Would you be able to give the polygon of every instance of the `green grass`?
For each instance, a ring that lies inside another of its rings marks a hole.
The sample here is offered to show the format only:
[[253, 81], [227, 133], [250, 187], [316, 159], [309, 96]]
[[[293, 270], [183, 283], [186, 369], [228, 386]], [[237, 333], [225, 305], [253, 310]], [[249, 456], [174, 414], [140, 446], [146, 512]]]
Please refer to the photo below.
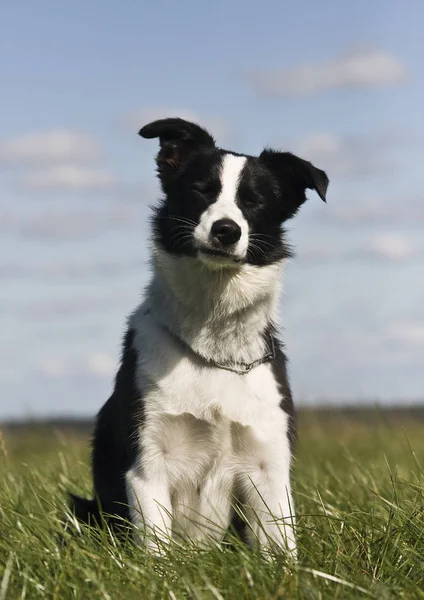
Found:
[[299, 560], [297, 566], [286, 564], [283, 556], [277, 556], [274, 562], [265, 562], [254, 552], [242, 546], [236, 551], [218, 547], [207, 551], [173, 546], [164, 556], [153, 558], [129, 543], [119, 542], [106, 534], [77, 528], [66, 512], [66, 489], [89, 493], [88, 444], [86, 434], [58, 427], [31, 427], [26, 431], [4, 428], [0, 440], [0, 599], [120, 599], [269, 599], [273, 598], [296, 599], [424, 598], [424, 423], [421, 416], [388, 413], [376, 414], [371, 411], [355, 415], [302, 413], [300, 420], [300, 441], [294, 469], [295, 497], [298, 520]]

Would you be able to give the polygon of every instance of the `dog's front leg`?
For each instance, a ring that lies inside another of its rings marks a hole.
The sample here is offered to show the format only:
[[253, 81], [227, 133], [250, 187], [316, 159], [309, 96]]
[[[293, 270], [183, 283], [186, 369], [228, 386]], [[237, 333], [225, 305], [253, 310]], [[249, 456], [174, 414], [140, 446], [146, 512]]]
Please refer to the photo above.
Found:
[[171, 534], [172, 511], [169, 487], [165, 472], [161, 478], [156, 476], [154, 480], [143, 477], [137, 467], [128, 471], [126, 477], [126, 485], [131, 521], [135, 527], [135, 534], [138, 542], [145, 545], [151, 551], [158, 553], [162, 545], [168, 541]]
[[294, 558], [296, 557], [295, 524], [294, 510], [290, 484], [288, 474], [278, 473], [273, 474], [263, 472], [263, 467], [259, 467], [261, 471], [256, 477], [253, 472], [250, 478], [250, 488], [248, 488], [249, 483], [245, 481], [245, 497], [244, 504], [246, 516], [248, 523], [248, 538], [251, 545], [267, 550], [274, 548], [281, 548], [287, 550]]
[[224, 459], [218, 460], [211, 472], [206, 478], [200, 492], [200, 504], [198, 522], [198, 530], [197, 541], [205, 545], [207, 545], [214, 541], [220, 541], [224, 536], [225, 532], [230, 524], [231, 519], [232, 501], [234, 475], [231, 468]]
[[250, 544], [268, 550], [276, 547], [288, 550], [292, 556], [296, 557], [295, 524], [294, 509], [290, 481], [290, 450], [287, 438], [277, 430], [277, 435], [264, 435], [260, 429], [239, 426], [234, 426], [234, 441], [237, 452], [240, 468], [237, 483], [238, 492], [248, 525], [247, 532]]

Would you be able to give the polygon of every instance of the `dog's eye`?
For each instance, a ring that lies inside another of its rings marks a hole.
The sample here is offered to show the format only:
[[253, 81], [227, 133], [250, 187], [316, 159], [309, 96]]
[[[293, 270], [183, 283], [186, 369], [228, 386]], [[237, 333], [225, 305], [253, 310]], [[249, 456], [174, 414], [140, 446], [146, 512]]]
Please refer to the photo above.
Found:
[[242, 195], [241, 200], [242, 204], [248, 208], [254, 208], [259, 206], [260, 204], [260, 199], [257, 195], [252, 192], [245, 190]]
[[208, 198], [212, 198], [216, 196], [218, 192], [217, 191], [215, 187], [216, 186], [211, 186], [210, 184], [199, 182], [200, 183], [193, 184], [190, 188], [191, 191], [201, 195]]

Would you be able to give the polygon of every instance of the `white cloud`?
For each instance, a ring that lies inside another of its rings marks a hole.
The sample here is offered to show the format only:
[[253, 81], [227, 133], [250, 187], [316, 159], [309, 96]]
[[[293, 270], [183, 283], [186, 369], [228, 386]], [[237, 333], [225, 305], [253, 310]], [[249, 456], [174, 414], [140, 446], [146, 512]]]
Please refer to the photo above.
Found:
[[369, 251], [379, 257], [394, 261], [404, 261], [415, 257], [419, 252], [419, 246], [415, 241], [399, 234], [377, 234], [372, 240], [369, 247]]
[[[99, 290], [105, 285], [110, 285], [110, 279], [117, 281], [124, 278], [126, 283], [134, 281], [139, 281], [140, 277], [145, 278], [149, 270], [149, 260], [143, 249], [137, 257], [131, 256], [120, 260], [103, 260], [96, 258], [71, 261], [56, 259], [52, 261], [33, 264], [25, 264], [19, 260], [5, 261], [0, 262], [0, 277], [5, 284], [7, 278], [10, 281], [22, 279], [27, 283], [36, 280], [37, 285], [43, 285], [49, 281], [60, 282], [70, 282], [76, 280], [99, 280]], [[50, 303], [46, 303], [36, 309], [31, 303], [28, 314], [39, 314], [68, 313], [73, 312], [77, 314], [88, 306], [94, 308], [100, 305], [104, 308], [106, 304], [104, 298], [89, 298], [80, 302], [74, 296], [71, 300], [61, 303], [53, 299]]]
[[92, 355], [88, 358], [86, 365], [87, 371], [99, 375], [107, 375], [105, 376], [113, 375], [116, 371], [117, 366], [116, 359], [106, 354], [98, 352]]
[[374, 226], [378, 224], [406, 222], [417, 217], [421, 219], [424, 218], [424, 209], [420, 213], [409, 213], [408, 209], [405, 212], [405, 201], [398, 197], [394, 199], [389, 198], [371, 197], [364, 197], [360, 198], [344, 199], [342, 206], [335, 207], [327, 217], [341, 223], [345, 223], [351, 225], [369, 225]]
[[27, 189], [90, 189], [110, 187], [115, 181], [114, 176], [107, 170], [86, 165], [99, 158], [101, 153], [99, 145], [90, 135], [66, 129], [57, 129], [38, 133], [31, 133], [7, 140], [0, 141], [0, 164], [16, 165], [23, 167], [19, 175], [19, 185]]
[[145, 216], [130, 205], [110, 207], [106, 209], [102, 206], [100, 210], [75, 210], [56, 212], [48, 211], [39, 213], [28, 218], [22, 219], [14, 225], [14, 230], [25, 236], [29, 235], [38, 239], [63, 240], [91, 238], [113, 230], [123, 229], [127, 232], [136, 228], [144, 230]]
[[58, 129], [44, 132], [27, 134], [22, 136], [0, 142], [0, 163], [14, 163], [25, 164], [61, 162], [83, 162], [89, 160], [96, 159], [100, 154], [100, 149], [98, 145], [92, 137], [86, 134], [70, 130], [62, 129]]
[[281, 97], [309, 95], [332, 89], [349, 89], [386, 86], [400, 83], [407, 78], [407, 70], [405, 65], [398, 59], [384, 50], [375, 49], [353, 48], [330, 60], [302, 64], [295, 67], [270, 70], [249, 71], [246, 77], [252, 88], [262, 95], [272, 97]]
[[422, 322], [404, 322], [396, 324], [389, 328], [388, 334], [390, 338], [398, 342], [413, 346], [424, 346], [424, 321]]
[[36, 370], [41, 373], [50, 377], [57, 377], [74, 376], [84, 374], [102, 376], [111, 376], [115, 374], [117, 366], [116, 359], [102, 352], [96, 352], [88, 356], [85, 360], [75, 359], [70, 357], [66, 358], [57, 356], [46, 356], [39, 360], [36, 365]]
[[330, 178], [335, 175], [346, 176], [366, 175], [387, 172], [392, 166], [388, 155], [392, 145], [388, 136], [384, 136], [372, 138], [368, 137], [341, 136], [326, 132], [312, 134], [294, 143], [293, 151], [297, 154], [329, 172]]
[[422, 227], [424, 220], [424, 195], [420, 193], [390, 192], [385, 194], [383, 189], [375, 194], [363, 194], [355, 188], [353, 191], [348, 189], [343, 195], [338, 195], [336, 203], [331, 202], [331, 210], [312, 214], [314, 219], [319, 218], [326, 224], [349, 227], [358, 226], [367, 228], [384, 227], [408, 229], [411, 233], [417, 228]]
[[146, 124], [154, 120], [171, 117], [178, 117], [193, 122], [197, 123], [208, 130], [219, 142], [229, 140], [231, 133], [229, 128], [225, 120], [219, 117], [202, 117], [193, 110], [185, 108], [180, 108], [152, 107], [150, 108], [143, 108], [132, 111], [123, 117], [123, 122], [126, 127], [130, 127], [137, 131]]
[[30, 172], [22, 177], [21, 183], [25, 188], [34, 190], [43, 189], [94, 189], [110, 187], [116, 182], [115, 178], [112, 173], [106, 170], [79, 166], [71, 164], [62, 164], [55, 166], [51, 166], [41, 170]]
[[392, 262], [401, 262], [411, 260], [419, 256], [421, 251], [420, 244], [415, 240], [403, 235], [396, 233], [387, 233], [383, 234], [377, 234], [360, 242], [347, 240], [343, 241], [322, 241], [301, 245], [297, 251], [298, 258], [305, 264], [325, 261], [330, 260], [343, 261], [347, 260], [352, 261], [367, 261], [374, 260]]

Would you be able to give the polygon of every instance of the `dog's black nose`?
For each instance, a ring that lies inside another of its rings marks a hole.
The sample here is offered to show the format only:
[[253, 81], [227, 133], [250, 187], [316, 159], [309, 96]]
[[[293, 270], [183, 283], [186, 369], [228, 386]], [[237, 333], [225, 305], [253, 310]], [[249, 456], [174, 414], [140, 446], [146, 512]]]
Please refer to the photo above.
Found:
[[224, 218], [214, 222], [211, 229], [211, 235], [213, 240], [224, 246], [228, 246], [236, 243], [240, 239], [241, 235], [241, 229], [239, 225], [231, 219], [227, 218]]

